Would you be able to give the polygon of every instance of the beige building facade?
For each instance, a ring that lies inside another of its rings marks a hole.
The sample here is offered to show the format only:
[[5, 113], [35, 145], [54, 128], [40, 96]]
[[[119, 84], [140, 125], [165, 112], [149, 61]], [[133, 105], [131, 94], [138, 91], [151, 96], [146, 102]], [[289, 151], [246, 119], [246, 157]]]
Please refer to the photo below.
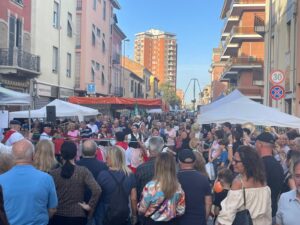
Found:
[[[296, 66], [299, 65], [299, 60], [297, 64], [297, 56], [299, 58], [299, 24], [299, 17], [296, 12], [299, 12], [299, 7], [296, 0], [283, 0], [279, 1], [275, 0], [266, 0], [266, 29], [264, 37], [265, 39], [265, 75], [264, 104], [273, 107], [278, 108], [280, 111], [295, 115], [300, 116], [299, 101], [299, 96], [300, 94], [298, 82], [300, 81], [299, 76], [299, 71]], [[276, 101], [272, 99], [270, 92], [271, 89], [275, 84], [270, 81], [271, 74], [277, 70], [282, 71], [285, 76], [285, 80], [281, 83], [279, 85], [283, 87], [285, 91], [285, 96], [280, 100]]]
[[74, 74], [75, 70], [75, 47], [76, 33], [74, 23], [75, 25], [76, 13], [76, 1], [70, 0], [32, 0], [32, 30], [31, 34], [32, 38], [32, 52], [41, 57], [41, 63], [40, 76], [34, 80], [34, 96], [35, 108], [40, 108], [56, 98], [65, 99], [74, 95], [74, 84], [75, 78]]

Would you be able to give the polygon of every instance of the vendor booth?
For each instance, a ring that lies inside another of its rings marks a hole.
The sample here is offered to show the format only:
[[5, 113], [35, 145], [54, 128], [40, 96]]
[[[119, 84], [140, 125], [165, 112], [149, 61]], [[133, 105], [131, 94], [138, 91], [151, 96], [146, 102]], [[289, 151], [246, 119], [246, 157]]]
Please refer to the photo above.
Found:
[[[56, 116], [59, 117], [78, 117], [80, 121], [82, 121], [84, 116], [96, 116], [98, 113], [98, 111], [94, 109], [67, 102], [57, 99], [56, 99], [40, 109], [30, 111], [31, 117], [32, 118], [46, 118], [46, 113], [47, 115], [46, 108], [48, 106], [55, 106], [56, 110]], [[27, 111], [19, 111], [17, 112], [11, 112], [9, 116], [11, 118], [9, 119], [16, 118], [29, 118], [29, 112]]]
[[198, 118], [198, 122], [201, 124], [209, 124], [214, 123], [221, 124], [219, 123], [229, 122], [233, 124], [242, 124], [250, 122], [256, 125], [269, 126], [285, 127], [294, 128], [300, 128], [300, 118], [281, 112], [277, 109], [266, 106], [251, 100], [247, 97], [241, 94], [237, 89], [230, 94], [217, 101], [205, 106], [201, 107], [200, 111], [200, 115]]

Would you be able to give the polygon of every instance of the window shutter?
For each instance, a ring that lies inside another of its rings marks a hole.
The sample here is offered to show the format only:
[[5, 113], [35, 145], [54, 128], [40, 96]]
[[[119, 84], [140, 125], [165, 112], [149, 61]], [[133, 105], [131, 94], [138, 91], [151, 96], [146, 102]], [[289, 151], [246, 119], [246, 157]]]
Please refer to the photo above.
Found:
[[14, 48], [15, 44], [15, 26], [16, 18], [12, 16], [10, 16], [9, 21], [9, 65], [12, 65], [13, 63]]

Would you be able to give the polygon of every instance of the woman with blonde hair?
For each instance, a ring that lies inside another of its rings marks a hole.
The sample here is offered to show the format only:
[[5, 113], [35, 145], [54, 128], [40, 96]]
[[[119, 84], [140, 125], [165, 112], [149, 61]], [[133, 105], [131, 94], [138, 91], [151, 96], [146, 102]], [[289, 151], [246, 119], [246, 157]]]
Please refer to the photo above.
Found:
[[138, 206], [138, 210], [141, 215], [144, 215], [145, 219], [144, 224], [148, 225], [155, 224], [176, 225], [178, 222], [176, 217], [183, 215], [185, 211], [185, 196], [180, 184], [178, 181], [176, 174], [176, 165], [174, 157], [167, 153], [161, 153], [157, 158], [155, 164], [155, 170], [154, 177], [151, 181], [147, 183], [143, 190], [142, 194], [142, 198]]
[[204, 158], [202, 154], [203, 153], [201, 153], [197, 151], [193, 151], [194, 155], [195, 153], [196, 159], [194, 166], [194, 169], [198, 171], [203, 175], [207, 177], [208, 177], [207, 170], [206, 172], [205, 165], [206, 163]]
[[45, 140], [40, 140], [37, 144], [35, 148], [34, 161], [33, 163], [36, 168], [40, 170], [48, 173], [49, 171], [58, 167], [59, 165], [55, 157], [54, 150], [54, 145], [51, 141], [44, 139]]
[[[116, 224], [121, 225], [126, 225], [130, 224], [130, 216], [133, 221], [132, 225], [136, 223], [137, 217], [137, 197], [135, 176], [127, 166], [125, 159], [125, 151], [121, 147], [117, 146], [112, 146], [107, 148], [106, 160], [109, 170], [107, 171], [101, 171], [98, 176], [97, 181], [101, 187], [103, 191], [98, 204], [95, 215], [96, 224], [108, 224], [112, 225]], [[119, 198], [119, 201], [127, 204], [124, 206], [127, 213], [128, 213], [128, 217], [123, 219], [122, 222], [118, 217], [116, 221], [110, 216], [117, 206], [113, 205], [115, 193], [120, 187], [125, 197], [122, 202]], [[130, 215], [129, 202], [130, 198], [131, 210], [131, 215]]]

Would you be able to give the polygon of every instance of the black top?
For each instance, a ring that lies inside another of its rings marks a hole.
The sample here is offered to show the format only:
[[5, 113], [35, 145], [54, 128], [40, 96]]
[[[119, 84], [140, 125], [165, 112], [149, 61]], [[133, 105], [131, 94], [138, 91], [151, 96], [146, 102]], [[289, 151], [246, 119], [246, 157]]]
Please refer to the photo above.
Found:
[[[107, 165], [103, 162], [98, 160], [95, 158], [83, 158], [76, 162], [77, 165], [86, 167], [92, 174], [95, 180], [96, 179], [97, 179], [99, 173], [104, 170], [108, 170], [108, 169]], [[84, 199], [87, 203], [91, 196], [91, 191], [88, 189], [85, 190]]]
[[220, 211], [222, 209], [221, 207], [221, 203], [227, 196], [229, 190], [225, 189], [223, 191], [219, 193], [215, 193], [214, 195], [214, 199], [213, 204], [214, 205], [218, 207], [219, 207]]
[[179, 225], [206, 225], [205, 208], [205, 196], [211, 196], [211, 189], [207, 177], [203, 175], [199, 172], [195, 170], [180, 170], [178, 173], [178, 178], [183, 190], [185, 194], [185, 199], [186, 205], [185, 214], [179, 218]]
[[267, 179], [267, 184], [270, 188], [271, 190], [272, 210], [272, 217], [276, 216], [277, 208], [278, 208], [277, 204], [277, 200], [281, 191], [283, 185], [284, 177], [284, 172], [282, 167], [278, 161], [272, 156], [266, 156], [262, 158], [265, 166]]
[[[101, 171], [98, 176], [97, 181], [103, 191], [100, 197], [100, 202], [105, 204], [109, 204], [111, 197], [111, 196], [114, 192], [117, 185], [111, 174], [107, 171]], [[117, 171], [109, 170], [120, 183], [123, 178], [125, 175], [125, 178], [123, 182], [123, 187], [126, 195], [129, 196], [133, 188], [136, 188], [136, 183], [134, 175], [132, 173], [127, 176], [121, 171]]]
[[151, 158], [146, 162], [142, 164], [139, 166], [138, 167], [135, 174], [136, 179], [137, 193], [138, 200], [140, 200], [140, 197], [144, 187], [149, 181], [151, 181], [154, 175], [155, 160], [154, 156], [153, 158]]

